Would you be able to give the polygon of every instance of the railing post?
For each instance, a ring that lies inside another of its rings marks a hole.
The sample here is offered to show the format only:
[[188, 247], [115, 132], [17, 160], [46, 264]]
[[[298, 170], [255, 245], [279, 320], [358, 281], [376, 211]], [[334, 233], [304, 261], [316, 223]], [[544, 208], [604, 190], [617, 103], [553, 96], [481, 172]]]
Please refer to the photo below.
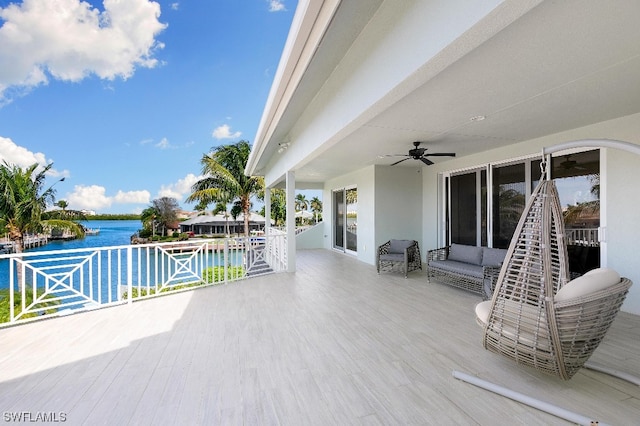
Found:
[[133, 277], [133, 260], [132, 247], [130, 244], [127, 248], [127, 283], [128, 289], [127, 293], [128, 297], [128, 303], [132, 305], [133, 299], [132, 291], [133, 289], [133, 283], [132, 285]]
[[9, 268], [10, 288], [10, 292], [9, 296], [10, 302], [10, 314], [9, 318], [10, 322], [13, 322], [15, 317], [14, 303], [15, 303], [14, 289], [15, 285], [14, 274], [14, 258], [9, 258]]
[[224, 278], [224, 283], [227, 284], [228, 280], [228, 259], [229, 243], [229, 239], [225, 237], [224, 242], [223, 260], [224, 264], [223, 268]]

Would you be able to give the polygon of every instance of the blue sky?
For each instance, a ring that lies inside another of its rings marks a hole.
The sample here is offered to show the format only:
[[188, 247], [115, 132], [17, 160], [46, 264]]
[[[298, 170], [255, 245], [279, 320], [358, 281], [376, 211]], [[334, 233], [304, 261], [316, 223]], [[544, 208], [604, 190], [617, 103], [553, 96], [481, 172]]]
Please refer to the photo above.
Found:
[[186, 210], [192, 207], [183, 202], [200, 173], [199, 159], [214, 146], [245, 140], [253, 141], [297, 4], [296, 0], [198, 0], [168, 1], [130, 0], [122, 1], [36, 0], [10, 1], [0, 0], [0, 159], [21, 166], [54, 163], [49, 182], [64, 177], [64, 181], [56, 184], [57, 200], [65, 199], [73, 210], [89, 209], [102, 213], [138, 213], [154, 199], [164, 196], [175, 197]]

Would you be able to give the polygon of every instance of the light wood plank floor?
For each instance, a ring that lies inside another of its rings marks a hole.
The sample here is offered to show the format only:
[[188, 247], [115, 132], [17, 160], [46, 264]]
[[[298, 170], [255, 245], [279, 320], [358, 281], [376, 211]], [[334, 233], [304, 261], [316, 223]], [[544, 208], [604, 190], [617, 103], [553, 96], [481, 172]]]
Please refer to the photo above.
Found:
[[[640, 417], [640, 387], [600, 373], [582, 370], [568, 383], [518, 366], [481, 348], [481, 329], [475, 323], [473, 309], [480, 297], [437, 283], [427, 283], [425, 273], [415, 272], [406, 279], [400, 274], [376, 274], [374, 267], [326, 250], [298, 251], [298, 272], [266, 276], [235, 283], [0, 330], [0, 408], [5, 422], [7, 413], [64, 413], [67, 424], [114, 424], [300, 425], [519, 424], [567, 424], [562, 420], [452, 378], [452, 370], [465, 372], [611, 425], [638, 424]], [[621, 313], [592, 359], [635, 375], [640, 373], [640, 317]]]

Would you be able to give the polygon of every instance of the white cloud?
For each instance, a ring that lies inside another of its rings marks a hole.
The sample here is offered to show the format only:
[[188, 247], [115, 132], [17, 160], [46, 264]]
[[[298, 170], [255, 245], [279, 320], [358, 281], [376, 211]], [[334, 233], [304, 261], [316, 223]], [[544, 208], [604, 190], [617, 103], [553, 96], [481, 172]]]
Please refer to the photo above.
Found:
[[125, 204], [130, 203], [138, 203], [136, 204], [149, 203], [150, 201], [150, 195], [149, 191], [145, 190], [133, 191], [124, 192], [120, 190], [117, 193], [115, 197], [113, 197], [113, 202]]
[[201, 177], [190, 173], [186, 176], [175, 183], [168, 185], [162, 185], [158, 193], [158, 197], [168, 197], [175, 198], [180, 201], [186, 195], [191, 193], [191, 188]]
[[242, 133], [238, 131], [232, 133], [229, 125], [225, 124], [216, 128], [212, 133], [212, 137], [219, 140], [222, 139], [232, 139], [240, 137]]
[[155, 143], [153, 139], [145, 139], [139, 142], [140, 145], [144, 145], [153, 144], [153, 147], [163, 150], [170, 149], [176, 149], [187, 148], [195, 144], [193, 141], [187, 142], [181, 145], [177, 145], [171, 144], [167, 137], [163, 137], [159, 142]]
[[[0, 136], [0, 162], [5, 161], [10, 164], [14, 164], [23, 168], [30, 166], [37, 163], [43, 167], [52, 162], [52, 160], [46, 158], [45, 153], [34, 153], [23, 147], [18, 145], [9, 138], [7, 138]], [[68, 170], [59, 171], [52, 168], [47, 175], [54, 177], [67, 177], [71, 175]]]
[[114, 204], [146, 204], [150, 202], [150, 193], [145, 190], [124, 192], [119, 190], [116, 195], [112, 197], [106, 195], [106, 191], [105, 187], [98, 185], [92, 185], [88, 186], [82, 185], [75, 185], [72, 193], [67, 193], [64, 198], [69, 204], [72, 209], [76, 210], [80, 210], [84, 209], [98, 211], [111, 207]]
[[286, 11], [286, 8], [283, 1], [281, 0], [268, 0], [269, 4], [269, 11], [272, 12]]
[[81, 0], [59, 0], [55, 1], [25, 0], [21, 4], [13, 3], [4, 8], [0, 8], [0, 22], [4, 21], [0, 29], [0, 88], [0, 105], [11, 101], [11, 96], [22, 95], [38, 85], [47, 84], [49, 78], [77, 82], [90, 75], [95, 75], [102, 79], [112, 80], [118, 77], [124, 79], [131, 77], [137, 67], [153, 68], [159, 64], [153, 53], [164, 46], [154, 38], [168, 26], [159, 21], [160, 7], [158, 3], [147, 0], [104, 0], [104, 11], [100, 10]]
[[162, 138], [162, 139], [159, 143], [155, 144], [155, 147], [162, 149], [167, 149], [172, 148], [172, 146], [169, 142], [167, 138]]
[[111, 198], [106, 196], [106, 190], [104, 187], [97, 185], [86, 186], [80, 185], [75, 185], [73, 193], [67, 193], [65, 199], [69, 204], [70, 208], [77, 210], [85, 209], [98, 211], [111, 206], [112, 202]]
[[171, 7], [172, 10], [178, 10], [180, 5], [178, 2], [173, 2], [175, 3], [172, 3], [170, 7]]

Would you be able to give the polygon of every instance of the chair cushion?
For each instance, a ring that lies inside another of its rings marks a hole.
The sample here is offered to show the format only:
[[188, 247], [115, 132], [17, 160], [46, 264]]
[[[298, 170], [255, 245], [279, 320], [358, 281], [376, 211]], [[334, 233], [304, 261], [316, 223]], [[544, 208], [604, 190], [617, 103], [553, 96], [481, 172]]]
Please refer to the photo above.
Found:
[[413, 240], [392, 240], [394, 239], [390, 240], [389, 253], [404, 253], [405, 249], [406, 249], [411, 246], [414, 242]]
[[404, 262], [404, 254], [400, 253], [386, 253], [388, 254], [384, 254], [380, 255], [380, 260], [383, 261], [400, 262]]
[[598, 268], [588, 272], [584, 275], [569, 282], [560, 289], [555, 296], [554, 301], [559, 302], [564, 301], [587, 295], [607, 288], [619, 282], [621, 278], [619, 274], [615, 270], [607, 268]]
[[488, 321], [489, 316], [491, 307], [491, 300], [489, 300], [478, 303], [475, 308], [476, 317], [482, 324], [486, 324]]
[[468, 263], [450, 260], [440, 261], [442, 260], [434, 260], [429, 262], [429, 268], [431, 268], [444, 271], [462, 275], [469, 276], [481, 279], [483, 278], [483, 270], [481, 266]]
[[505, 249], [492, 248], [484, 247], [482, 257], [482, 266], [490, 266], [492, 267], [499, 266], [503, 263], [507, 253], [507, 250]]
[[[545, 312], [540, 308], [508, 299], [499, 299], [496, 303], [496, 322], [492, 331], [501, 335], [520, 345], [523, 345], [543, 351], [551, 351], [551, 344], [548, 327], [545, 316]], [[491, 299], [477, 304], [475, 308], [476, 318], [480, 324], [485, 325], [488, 323], [491, 312]]]
[[482, 265], [483, 248], [481, 247], [466, 245], [457, 244], [453, 243], [455, 244], [451, 244], [449, 251], [448, 260], [450, 260], [472, 264], [477, 265]]

